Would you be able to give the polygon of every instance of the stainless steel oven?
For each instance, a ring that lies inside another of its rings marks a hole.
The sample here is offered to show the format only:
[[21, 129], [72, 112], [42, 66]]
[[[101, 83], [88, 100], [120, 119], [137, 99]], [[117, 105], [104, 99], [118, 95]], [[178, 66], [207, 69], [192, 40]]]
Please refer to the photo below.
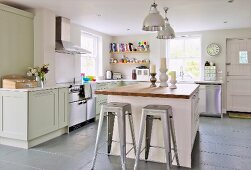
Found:
[[96, 102], [94, 92], [95, 88], [95, 84], [90, 84], [78, 85], [74, 84], [69, 87], [69, 100], [70, 98], [69, 105], [70, 109], [69, 118], [69, 124], [70, 128], [69, 130], [71, 131], [78, 128], [83, 126], [87, 123], [95, 121], [96, 111]]

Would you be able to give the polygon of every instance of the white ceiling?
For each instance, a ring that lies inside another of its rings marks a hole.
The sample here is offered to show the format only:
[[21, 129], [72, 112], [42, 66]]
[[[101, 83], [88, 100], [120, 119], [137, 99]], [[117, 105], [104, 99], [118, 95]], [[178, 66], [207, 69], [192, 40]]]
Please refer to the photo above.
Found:
[[[92, 29], [114, 36], [118, 35], [139, 34], [145, 33], [141, 29], [144, 18], [149, 12], [150, 5], [154, 0], [0, 0], [2, 2], [23, 7], [24, 8], [46, 8], [52, 10], [58, 15], [70, 18], [73, 22]], [[168, 16], [170, 22], [176, 32], [184, 32], [221, 29], [242, 28], [251, 27], [251, 0], [236, 0], [232, 3], [228, 3], [227, 0], [156, 0], [159, 9], [164, 16], [163, 7], [165, 6], [169, 7]], [[227, 24], [223, 22], [227, 20]], [[98, 16], [99, 13], [102, 16]]]

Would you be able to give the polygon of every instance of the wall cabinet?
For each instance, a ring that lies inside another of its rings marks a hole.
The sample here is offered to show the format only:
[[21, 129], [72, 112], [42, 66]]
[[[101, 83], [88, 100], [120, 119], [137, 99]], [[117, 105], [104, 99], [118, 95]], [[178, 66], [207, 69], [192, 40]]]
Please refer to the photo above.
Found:
[[33, 66], [34, 54], [33, 17], [31, 13], [20, 10], [15, 8], [0, 4], [0, 62], [0, 77], [7, 74], [16, 74], [25, 73], [25, 68], [30, 67], [28, 66]]
[[55, 89], [49, 89], [34, 91], [0, 91], [0, 144], [4, 144], [13, 146], [17, 147], [28, 148], [34, 146], [43, 142], [49, 140], [62, 134], [68, 132], [68, 88], [57, 88]]

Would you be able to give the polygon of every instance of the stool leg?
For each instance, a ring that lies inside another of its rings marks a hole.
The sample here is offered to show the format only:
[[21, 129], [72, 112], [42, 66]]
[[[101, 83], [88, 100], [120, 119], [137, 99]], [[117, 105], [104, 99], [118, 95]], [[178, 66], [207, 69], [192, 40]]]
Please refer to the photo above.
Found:
[[164, 144], [166, 156], [166, 160], [167, 170], [170, 170], [171, 168], [172, 161], [171, 160], [171, 148], [170, 135], [170, 131], [169, 118], [168, 114], [165, 114], [161, 116], [161, 119], [163, 123], [163, 130]]
[[135, 161], [134, 170], [137, 170], [138, 168], [138, 164], [140, 156], [141, 151], [141, 147], [143, 139], [144, 131], [145, 124], [146, 114], [145, 115], [144, 111], [141, 112], [143, 112], [142, 114], [140, 126], [139, 137], [137, 146], [136, 155]]
[[145, 146], [145, 158], [147, 161], [149, 154], [150, 147], [151, 137], [152, 130], [153, 120], [153, 116], [149, 115], [147, 115], [146, 118], [146, 131]]
[[136, 145], [135, 136], [134, 125], [132, 115], [132, 113], [128, 113], [129, 122], [130, 124], [130, 128], [132, 140], [134, 150], [135, 156], [136, 154]]
[[177, 148], [176, 138], [174, 125], [173, 116], [170, 116], [170, 120], [169, 118], [170, 122], [170, 126], [171, 130], [170, 128], [171, 131], [172, 139], [174, 150], [175, 157], [177, 164], [177, 166], [180, 166], [179, 161], [178, 155]]
[[94, 152], [94, 156], [93, 158], [91, 170], [95, 169], [94, 168], [95, 162], [96, 160], [98, 147], [101, 133], [103, 121], [104, 117], [103, 106], [101, 106], [100, 116], [99, 121], [97, 134], [95, 146]]
[[113, 132], [114, 126], [114, 121], [115, 115], [113, 113], [109, 112], [108, 113], [107, 123], [108, 129], [108, 154], [110, 154], [112, 143]]
[[126, 126], [125, 117], [125, 113], [119, 113], [117, 114], [118, 120], [118, 128], [119, 132], [120, 144], [120, 151], [122, 170], [125, 170], [125, 166], [126, 154]]

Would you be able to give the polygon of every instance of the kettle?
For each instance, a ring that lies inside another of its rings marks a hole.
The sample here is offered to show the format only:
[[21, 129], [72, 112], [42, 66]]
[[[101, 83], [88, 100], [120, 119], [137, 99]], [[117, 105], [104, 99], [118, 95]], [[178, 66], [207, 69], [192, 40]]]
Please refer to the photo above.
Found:
[[106, 78], [107, 80], [111, 80], [112, 78], [113, 72], [109, 70], [107, 71], [106, 72]]

